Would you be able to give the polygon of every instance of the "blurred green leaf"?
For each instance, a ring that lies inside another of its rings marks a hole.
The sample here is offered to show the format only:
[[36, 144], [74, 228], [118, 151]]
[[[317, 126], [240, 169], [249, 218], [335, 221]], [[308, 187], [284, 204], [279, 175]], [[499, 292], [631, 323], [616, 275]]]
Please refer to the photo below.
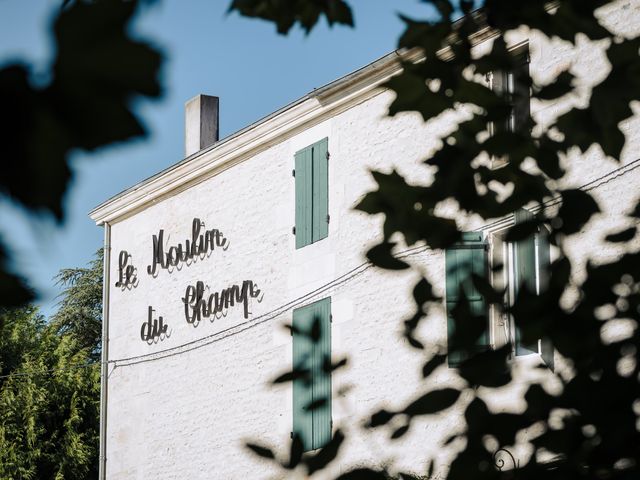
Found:
[[408, 424], [400, 427], [395, 430], [394, 431], [391, 436], [391, 439], [395, 440], [401, 438], [409, 431], [410, 425]]
[[33, 292], [27, 285], [24, 279], [17, 275], [11, 272], [9, 268], [7, 254], [3, 244], [0, 240], [0, 307], [7, 308], [15, 308], [24, 305], [33, 300], [35, 296]]
[[542, 100], [553, 100], [563, 96], [573, 91], [572, 83], [574, 76], [566, 70], [557, 76], [553, 82], [541, 88], [535, 95], [538, 98]]
[[[556, 229], [566, 235], [571, 235], [579, 232], [591, 218], [595, 214], [601, 211], [595, 200], [587, 193], [581, 190], [575, 189], [561, 191], [562, 203], [557, 216], [560, 222]], [[555, 227], [553, 219], [551, 224]]]
[[298, 379], [308, 379], [310, 375], [310, 371], [303, 369], [296, 369], [289, 372], [284, 373], [273, 380], [272, 383], [275, 384], [291, 382]]
[[410, 416], [425, 415], [433, 414], [449, 408], [456, 402], [459, 397], [460, 393], [458, 390], [451, 388], [443, 388], [445, 389], [436, 390], [426, 393], [407, 406], [402, 412]]
[[275, 459], [274, 453], [268, 448], [256, 444], [248, 443], [247, 442], [246, 447], [254, 453], [259, 456], [268, 459]]
[[276, 24], [278, 33], [285, 34], [298, 22], [307, 34], [314, 28], [321, 16], [325, 16], [329, 25], [338, 24], [354, 26], [352, 11], [348, 4], [343, 0], [292, 0], [284, 2], [280, 0], [233, 0], [229, 7], [229, 12], [238, 11], [242, 16], [259, 18]]
[[367, 252], [366, 257], [375, 265], [381, 268], [392, 270], [402, 270], [407, 269], [411, 266], [405, 262], [399, 259], [393, 255], [392, 250], [396, 244], [391, 242], [383, 242], [373, 247]]
[[388, 480], [388, 476], [383, 472], [377, 470], [373, 470], [368, 468], [359, 468], [343, 474], [342, 474], [335, 479], [338, 480]]
[[634, 226], [620, 231], [616, 233], [607, 235], [605, 238], [605, 241], [614, 243], [618, 243], [627, 242], [633, 239], [637, 232], [637, 227]]
[[332, 439], [318, 452], [314, 455], [305, 459], [305, 463], [309, 474], [310, 475], [322, 469], [335, 459], [345, 438], [343, 433], [338, 428], [333, 435]]
[[432, 374], [435, 369], [446, 362], [446, 355], [440, 354], [435, 354], [429, 361], [424, 364], [422, 371], [423, 378], [427, 378]]
[[371, 419], [368, 425], [369, 427], [373, 428], [387, 424], [395, 415], [395, 414], [386, 410], [382, 409], [372, 415]]

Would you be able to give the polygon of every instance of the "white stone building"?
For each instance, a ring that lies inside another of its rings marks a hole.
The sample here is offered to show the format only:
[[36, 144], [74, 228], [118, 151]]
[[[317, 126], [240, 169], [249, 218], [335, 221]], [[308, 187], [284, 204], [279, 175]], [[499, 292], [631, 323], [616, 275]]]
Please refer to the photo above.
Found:
[[[102, 405], [101, 471], [109, 479], [209, 479], [274, 478], [279, 471], [247, 450], [244, 442], [254, 440], [285, 452], [294, 427], [305, 434], [308, 450], [322, 445], [337, 426], [347, 431], [347, 441], [330, 472], [334, 474], [360, 464], [389, 464], [418, 471], [416, 459], [434, 455], [446, 469], [448, 454], [437, 451], [437, 441], [461, 426], [462, 405], [413, 427], [401, 443], [388, 441], [390, 430], [362, 428], [369, 415], [382, 407], [400, 407], [419, 393], [423, 358], [405, 343], [402, 320], [412, 313], [411, 288], [419, 277], [416, 271], [394, 273], [370, 267], [363, 255], [381, 236], [382, 218], [368, 216], [352, 208], [374, 185], [369, 170], [398, 171], [422, 182], [430, 177], [422, 161], [452, 127], [452, 119], [465, 112], [450, 112], [426, 124], [416, 115], [385, 116], [393, 94], [378, 87], [399, 69], [396, 52], [321, 88], [225, 139], [217, 140], [217, 99], [200, 96], [187, 105], [186, 159], [110, 199], [92, 211], [91, 218], [104, 227], [106, 245], [104, 351], [108, 371], [103, 380]], [[604, 212], [591, 221], [587, 232], [572, 241], [571, 252], [579, 278], [587, 259], [604, 260], [620, 254], [614, 245], [598, 246], [605, 234], [626, 224], [623, 216], [638, 198], [620, 193], [638, 191], [638, 117], [622, 126], [628, 137], [622, 165], [606, 160], [597, 148], [570, 159], [571, 173], [566, 185], [590, 187]], [[589, 85], [602, 79], [609, 68], [600, 48], [584, 40], [575, 49], [523, 30], [507, 38], [510, 45], [529, 53], [532, 80], [542, 85], [566, 67], [581, 78], [581, 93], [587, 96]], [[325, 343], [319, 347], [336, 361], [348, 356], [348, 365], [316, 381], [314, 389], [295, 392], [290, 382], [272, 386], [271, 380], [292, 368], [294, 356], [316, 351], [284, 326], [309, 321], [311, 313], [321, 317]], [[515, 221], [511, 215], [487, 227], [480, 220], [459, 218], [459, 226], [489, 245], [488, 262], [502, 254], [513, 260], [514, 248], [499, 244], [500, 235]], [[443, 297], [446, 289], [445, 253], [421, 248], [409, 250], [406, 260], [422, 269]], [[605, 15], [609, 28], [625, 33], [640, 24], [639, 2], [627, 0]], [[447, 346], [447, 322], [444, 306], [428, 318], [419, 334], [429, 347]], [[538, 344], [529, 352], [514, 352], [513, 360], [525, 380], [529, 366], [552, 361], [561, 366], [562, 361]], [[531, 103], [532, 116], [544, 123], [582, 99], [578, 95], [549, 104]], [[487, 341], [494, 346], [514, 338], [514, 330], [493, 318]], [[494, 408], [518, 411], [518, 383], [500, 397], [489, 399]], [[295, 403], [314, 401], [318, 391], [329, 395], [329, 403], [308, 418], [301, 414]], [[534, 244], [534, 281], [539, 282], [544, 253], [541, 240]], [[436, 372], [438, 387], [456, 380], [445, 365]], [[490, 38], [477, 46], [479, 51], [490, 46]]]

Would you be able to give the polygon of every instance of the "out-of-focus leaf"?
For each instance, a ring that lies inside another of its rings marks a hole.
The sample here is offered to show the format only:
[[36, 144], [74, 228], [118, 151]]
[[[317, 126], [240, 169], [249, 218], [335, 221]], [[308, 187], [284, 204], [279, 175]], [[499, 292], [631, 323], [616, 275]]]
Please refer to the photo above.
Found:
[[388, 242], [384, 242], [375, 246], [368, 251], [366, 255], [369, 260], [375, 265], [381, 268], [392, 270], [403, 270], [409, 268], [409, 265], [405, 262], [393, 256], [392, 250], [396, 243]]
[[618, 243], [627, 242], [634, 238], [637, 232], [637, 227], [634, 226], [615, 233], [614, 234], [610, 234], [605, 237], [605, 241], [614, 243]]
[[8, 267], [8, 260], [4, 245], [0, 240], [0, 306], [7, 308], [15, 308], [24, 305], [33, 300], [35, 296], [33, 292], [27, 285], [24, 279], [10, 271]]
[[462, 10], [463, 14], [467, 15], [471, 14], [475, 4], [474, 0], [461, 0], [460, 3], [460, 9]]
[[368, 468], [359, 468], [340, 475], [336, 480], [388, 480], [388, 476], [385, 472], [377, 470], [373, 470]]
[[432, 200], [429, 196], [427, 189], [408, 185], [403, 177], [395, 171], [389, 174], [375, 171], [371, 173], [378, 185], [378, 190], [367, 194], [355, 208], [370, 214], [385, 213], [384, 233], [387, 238], [397, 231], [403, 234], [408, 245], [412, 245], [423, 239], [432, 248], [443, 248], [451, 245], [460, 237], [454, 220], [443, 218], [435, 217], [429, 213], [428, 205]]
[[619, 123], [633, 115], [630, 103], [640, 99], [640, 62], [638, 62], [638, 51], [640, 47], [640, 37], [612, 43], [607, 52], [607, 56], [612, 66], [610, 73], [600, 84], [596, 85], [593, 89], [589, 106], [583, 109], [574, 109], [557, 119], [557, 127], [565, 134], [565, 142], [579, 147], [582, 151], [586, 151], [592, 144], [598, 144], [607, 155], [618, 160], [625, 143], [625, 137], [618, 127]]
[[431, 283], [425, 278], [422, 278], [415, 286], [413, 290], [413, 297], [417, 305], [422, 306], [424, 303], [432, 301], [440, 301], [439, 297], [434, 295]]
[[565, 134], [565, 141], [569, 144], [578, 146], [584, 153], [594, 144], [598, 144], [607, 155], [614, 159], [618, 159], [624, 146], [625, 140], [624, 136], [617, 126], [605, 125], [596, 117], [596, 113], [590, 108], [579, 109], [575, 108], [569, 112], [559, 117], [556, 123], [559, 130]]
[[444, 47], [447, 37], [451, 31], [451, 26], [445, 23], [437, 24], [424, 21], [417, 21], [400, 14], [400, 18], [405, 24], [405, 30], [398, 43], [399, 48], [412, 48], [419, 47], [423, 49], [427, 55], [432, 54]]
[[272, 381], [273, 384], [276, 384], [290, 382], [299, 379], [308, 378], [310, 374], [309, 370], [303, 369], [295, 369], [295, 370], [282, 374]]
[[549, 8], [550, 4], [545, 1], [514, 2], [509, 0], [486, 0], [484, 4], [489, 25], [503, 31], [516, 29], [521, 25], [528, 25], [531, 29], [536, 29], [550, 37], [556, 37], [569, 42], [575, 42], [578, 34], [583, 33], [593, 40], [603, 39], [610, 35], [609, 31], [599, 23], [593, 12], [606, 2], [599, 0], [561, 1], [551, 4], [554, 8]]
[[528, 425], [529, 419], [523, 415], [508, 413], [494, 413], [489, 410], [485, 402], [479, 398], [475, 398], [467, 407], [465, 413], [465, 420], [468, 426], [468, 436], [474, 439], [478, 439], [485, 435], [491, 435], [495, 437], [501, 445], [510, 445], [514, 443], [517, 434]]
[[323, 370], [325, 373], [329, 373], [334, 371], [347, 365], [348, 364], [348, 360], [346, 357], [340, 360], [336, 363], [332, 364], [330, 359], [328, 356], [324, 358], [323, 365]]
[[[562, 223], [555, 229], [566, 235], [571, 235], [579, 232], [591, 218], [595, 214], [600, 212], [600, 208], [592, 196], [582, 190], [574, 189], [561, 191], [562, 199], [562, 205], [559, 210], [557, 218]], [[551, 224], [555, 226], [554, 220]]]
[[400, 427], [395, 430], [394, 431], [391, 436], [391, 440], [392, 438], [394, 440], [400, 438], [406, 434], [409, 430], [411, 424], [407, 424]]
[[485, 386], [493, 388], [498, 388], [508, 384], [511, 380], [511, 375], [506, 362], [511, 352], [511, 346], [507, 345], [499, 349], [482, 352], [467, 360], [461, 363], [458, 368], [461, 377], [465, 379], [471, 386]]
[[319, 20], [324, 15], [331, 27], [335, 23], [351, 26], [355, 24], [350, 6], [343, 0], [325, 0], [321, 1], [301, 0], [292, 0], [284, 2], [279, 0], [233, 0], [229, 7], [229, 12], [238, 11], [242, 16], [259, 18], [275, 23], [279, 34], [286, 34], [298, 22], [308, 35]]
[[564, 169], [561, 166], [560, 157], [560, 153], [566, 149], [564, 142], [559, 142], [552, 140], [547, 136], [538, 139], [538, 144], [534, 156], [540, 169], [549, 177], [555, 180], [561, 178], [565, 173]]
[[71, 175], [66, 156], [72, 145], [70, 135], [61, 113], [55, 111], [50, 103], [48, 96], [32, 88], [28, 79], [29, 75], [27, 67], [20, 65], [12, 65], [0, 70], [0, 102], [3, 106], [3, 113], [0, 117], [0, 140], [4, 147], [3, 155], [17, 167], [5, 168], [0, 176], [0, 192], [19, 202], [31, 211], [48, 212], [54, 215], [57, 220], [61, 221], [63, 217], [62, 199]]
[[342, 444], [345, 438], [344, 433], [339, 429], [335, 431], [335, 432], [330, 442], [321, 449], [318, 453], [307, 459], [305, 461], [309, 475], [311, 475], [327, 466], [332, 461], [335, 459]]
[[383, 409], [373, 414], [369, 423], [368, 424], [369, 427], [373, 428], [387, 424], [396, 414]]
[[396, 97], [389, 107], [389, 114], [392, 116], [402, 112], [416, 112], [420, 113], [425, 121], [435, 117], [448, 109], [453, 107], [453, 99], [449, 96], [445, 95], [440, 91], [433, 92], [426, 86], [426, 79], [418, 70], [418, 69], [410, 64], [405, 64], [403, 72], [389, 79], [384, 86], [395, 92]]
[[458, 390], [451, 388], [443, 388], [445, 389], [435, 390], [423, 395], [406, 407], [403, 412], [409, 416], [426, 415], [437, 413], [450, 407], [456, 402], [459, 397], [460, 393]]
[[98, 2], [74, 2], [59, 10], [54, 25], [55, 52], [50, 83], [43, 87], [33, 87], [29, 77], [29, 68], [23, 65], [10, 65], [0, 70], [0, 102], [3, 106], [3, 114], [0, 123], [0, 140], [4, 146], [4, 155], [20, 168], [6, 168], [0, 178], [0, 191], [33, 211], [52, 213], [59, 222], [63, 220], [63, 196], [72, 177], [67, 158], [73, 150], [79, 148], [90, 150], [145, 134], [144, 127], [134, 114], [133, 101], [141, 96], [153, 98], [159, 96], [161, 92], [158, 76], [162, 58], [158, 50], [139, 40], [133, 40], [129, 26], [139, 6], [137, 1], [105, 0]]
[[322, 333], [321, 325], [322, 319], [318, 316], [314, 316], [310, 332], [309, 331], [309, 336], [312, 342], [314, 343], [318, 343], [321, 337], [321, 331]]
[[62, 120], [70, 138], [71, 145], [91, 150], [113, 142], [120, 141], [146, 134], [145, 130], [133, 111], [132, 100], [138, 95], [152, 98], [160, 96], [162, 92], [158, 78], [162, 57], [159, 51], [145, 43], [128, 36], [129, 26], [137, 10], [138, 2], [134, 1], [105, 0], [100, 2], [77, 2], [60, 14], [54, 26], [54, 30], [58, 45], [58, 55], [53, 66], [54, 80], [44, 94], [54, 108], [55, 118]]
[[246, 446], [249, 449], [257, 455], [264, 458], [271, 459], [275, 459], [275, 456], [273, 452], [269, 448], [258, 445], [257, 444], [247, 443]]
[[553, 82], [541, 88], [535, 95], [538, 98], [542, 100], [553, 100], [573, 91], [572, 83], [574, 76], [567, 71], [560, 73]]
[[490, 282], [488, 278], [474, 274], [472, 274], [472, 282], [477, 291], [481, 294], [487, 304], [502, 304], [504, 300], [504, 291], [497, 291]]
[[524, 398], [527, 404], [527, 415], [531, 418], [545, 420], [547, 419], [550, 412], [556, 406], [556, 399], [545, 391], [541, 385], [533, 384], [528, 389], [524, 396]]
[[436, 354], [423, 366], [422, 373], [424, 379], [430, 376], [436, 368], [445, 363], [446, 359], [446, 355], [442, 354]]
[[283, 463], [283, 467], [290, 470], [295, 469], [299, 464], [302, 459], [303, 451], [304, 450], [302, 440], [297, 432], [294, 431], [292, 441], [290, 447], [290, 452], [289, 459], [288, 463], [284, 464]]
[[418, 340], [412, 335], [405, 335], [405, 337], [410, 345], [415, 348], [421, 350], [425, 349], [424, 348], [424, 344]]
[[540, 226], [540, 221], [536, 218], [517, 224], [510, 228], [505, 238], [505, 241], [510, 242], [515, 242], [529, 238], [536, 234], [539, 230]]
[[318, 409], [322, 407], [327, 404], [327, 398], [320, 398], [318, 399], [313, 401], [307, 405], [305, 406], [305, 410], [309, 411], [313, 411]]

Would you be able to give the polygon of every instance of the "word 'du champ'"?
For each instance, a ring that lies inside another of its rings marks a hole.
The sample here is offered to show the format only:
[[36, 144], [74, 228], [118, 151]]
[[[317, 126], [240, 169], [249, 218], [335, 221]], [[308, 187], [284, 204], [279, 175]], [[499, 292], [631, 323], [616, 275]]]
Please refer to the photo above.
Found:
[[255, 283], [250, 280], [244, 280], [241, 286], [237, 285], [233, 285], [219, 292], [215, 292], [205, 297], [205, 286], [203, 282], [199, 281], [194, 285], [190, 285], [186, 288], [185, 295], [182, 299], [185, 309], [185, 318], [188, 323], [197, 325], [203, 317], [206, 318], [212, 317], [217, 318], [226, 314], [227, 309], [236, 305], [243, 304], [243, 309], [244, 318], [247, 319], [249, 314], [249, 299], [259, 297], [261, 292]]

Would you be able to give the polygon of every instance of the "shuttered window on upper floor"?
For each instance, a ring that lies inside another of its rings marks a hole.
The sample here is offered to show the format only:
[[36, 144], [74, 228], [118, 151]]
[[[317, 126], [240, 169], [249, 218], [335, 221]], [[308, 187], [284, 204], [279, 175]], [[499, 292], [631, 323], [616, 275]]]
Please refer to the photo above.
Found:
[[[515, 242], [512, 246], [511, 253], [505, 262], [510, 268], [511, 285], [507, 292], [511, 297], [508, 303], [513, 304], [521, 288], [526, 288], [531, 292], [538, 295], [547, 288], [550, 265], [550, 248], [548, 234], [544, 226], [541, 226], [538, 232], [522, 240]], [[531, 344], [525, 344], [521, 338], [521, 326], [514, 322], [514, 333], [515, 355], [520, 356], [539, 352], [548, 366], [553, 369], [553, 350], [546, 339], [541, 339]], [[525, 209], [520, 209], [514, 213], [514, 221], [516, 225], [533, 220], [535, 214]]]
[[[491, 128], [492, 135], [502, 132], [525, 132], [529, 128], [531, 85], [529, 66], [529, 57], [528, 46], [523, 46], [510, 53], [515, 57], [513, 69], [494, 71], [488, 76], [491, 89], [506, 100], [510, 109], [509, 116], [503, 121], [492, 123]], [[492, 158], [492, 168], [498, 168], [508, 163], [508, 156], [497, 158]]]
[[320, 240], [328, 236], [328, 139], [325, 138], [295, 153], [295, 223], [296, 248], [300, 248]]
[[[508, 312], [523, 287], [538, 296], [547, 288], [550, 266], [550, 248], [547, 229], [542, 224], [536, 233], [518, 241], [508, 242], [503, 239], [508, 230], [491, 233], [487, 238], [482, 232], [463, 232], [461, 241], [447, 250], [445, 255], [446, 277], [446, 297], [448, 348], [448, 362], [453, 368], [475, 353], [493, 347], [497, 348], [507, 343], [512, 344], [512, 356], [538, 354], [549, 368], [554, 369], [554, 350], [548, 339], [542, 338], [528, 344], [522, 340], [522, 326]], [[491, 284], [496, 291], [504, 291], [504, 303], [489, 306], [472, 281], [474, 276], [483, 279], [489, 279], [489, 251], [491, 251]], [[534, 214], [524, 209], [520, 209], [514, 213], [514, 225], [534, 220]]]

